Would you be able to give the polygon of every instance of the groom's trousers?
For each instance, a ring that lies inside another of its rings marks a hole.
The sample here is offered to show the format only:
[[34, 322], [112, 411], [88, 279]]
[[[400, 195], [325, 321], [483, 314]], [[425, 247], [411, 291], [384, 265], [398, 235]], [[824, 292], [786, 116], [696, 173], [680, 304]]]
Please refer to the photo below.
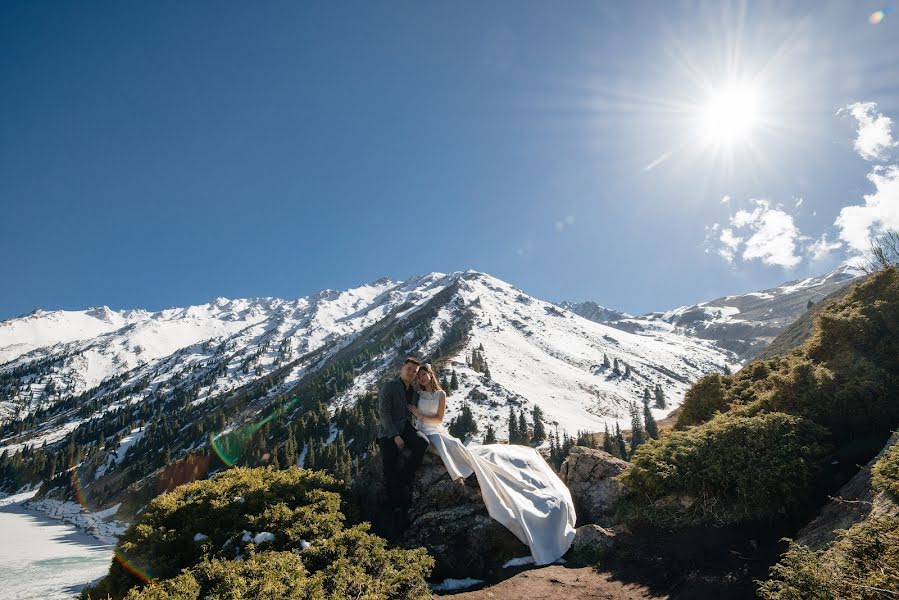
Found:
[[420, 465], [429, 444], [408, 421], [400, 435], [404, 442], [404, 450], [400, 451], [393, 438], [385, 437], [378, 439], [382, 460], [387, 489], [387, 500], [394, 507], [405, 507], [407, 500], [404, 493], [404, 488], [410, 481], [415, 471]]

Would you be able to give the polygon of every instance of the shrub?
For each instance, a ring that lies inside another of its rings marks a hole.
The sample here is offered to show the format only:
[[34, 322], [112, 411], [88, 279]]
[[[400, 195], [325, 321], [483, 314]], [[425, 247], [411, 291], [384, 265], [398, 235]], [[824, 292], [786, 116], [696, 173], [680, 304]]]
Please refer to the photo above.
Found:
[[651, 441], [638, 448], [632, 459], [633, 466], [619, 477], [630, 494], [624, 509], [633, 517], [659, 525], [677, 526], [703, 522], [721, 524], [748, 519], [771, 519], [794, 509], [807, 495], [825, 450], [821, 442], [826, 432], [809, 420], [781, 413], [765, 413], [752, 416], [733, 413], [718, 416], [703, 425], [684, 431], [676, 431], [658, 441]]
[[724, 381], [728, 381], [718, 373], [712, 373], [700, 379], [688, 390], [680, 407], [675, 425], [675, 429], [681, 429], [707, 421], [718, 411], [722, 411], [728, 406], [724, 394]]
[[[235, 585], [255, 594], [259, 587], [298, 590], [303, 598], [310, 589], [324, 592], [313, 597], [343, 597], [343, 590], [368, 597], [416, 597], [425, 589], [424, 579], [434, 563], [423, 550], [388, 550], [383, 540], [369, 533], [367, 524], [345, 529], [341, 505], [342, 484], [327, 474], [292, 468], [286, 470], [233, 468], [208, 480], [191, 483], [152, 500], [138, 522], [121, 539], [117, 552], [130, 566], [114, 560], [108, 576], [84, 595], [121, 598], [131, 591], [133, 598], [188, 598], [214, 596], [218, 585]], [[259, 549], [270, 551], [263, 556], [282, 566], [300, 565], [282, 578], [266, 567]], [[139, 589], [144, 582], [132, 573], [132, 567], [154, 579], [153, 585]]]
[[779, 563], [770, 569], [773, 578], [760, 584], [759, 596], [771, 600], [787, 600], [876, 599], [899, 596], [899, 519], [892, 517], [876, 517], [867, 519], [842, 532], [839, 539], [826, 550], [815, 551], [791, 541], [788, 549]]

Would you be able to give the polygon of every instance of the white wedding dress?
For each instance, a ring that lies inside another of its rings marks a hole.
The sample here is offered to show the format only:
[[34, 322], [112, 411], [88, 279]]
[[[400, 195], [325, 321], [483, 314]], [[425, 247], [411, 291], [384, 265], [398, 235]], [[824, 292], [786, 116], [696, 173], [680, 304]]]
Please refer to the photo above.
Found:
[[[491, 517], [501, 523], [530, 549], [536, 565], [553, 563], [566, 553], [574, 539], [576, 516], [569, 490], [534, 448], [517, 445], [495, 444], [467, 447], [458, 439], [450, 435], [444, 426], [418, 419], [417, 429], [427, 437], [432, 450], [439, 454], [451, 478], [455, 480], [476, 474], [484, 502]], [[418, 408], [422, 415], [436, 416], [439, 406], [439, 392], [424, 392], [420, 393]]]

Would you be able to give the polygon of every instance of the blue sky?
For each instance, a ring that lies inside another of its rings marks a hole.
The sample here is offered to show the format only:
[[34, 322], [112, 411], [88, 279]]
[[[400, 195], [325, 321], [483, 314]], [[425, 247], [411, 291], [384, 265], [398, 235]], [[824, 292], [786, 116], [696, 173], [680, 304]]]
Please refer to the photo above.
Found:
[[[899, 118], [899, 14], [892, 12], [875, 25], [868, 18], [882, 3], [506, 2], [283, 3], [175, 2], [8, 2], [0, 4], [0, 249], [5, 260], [0, 320], [41, 308], [161, 308], [206, 302], [216, 297], [278, 296], [292, 298], [326, 288], [346, 288], [387, 275], [400, 279], [419, 273], [471, 269], [486, 271], [544, 299], [588, 299], [631, 312], [655, 310], [764, 287], [833, 269], [860, 247], [861, 236], [898, 224], [899, 202], [895, 120]], [[709, 121], [710, 106], [742, 104], [753, 100], [747, 127], [731, 133], [729, 120]]]

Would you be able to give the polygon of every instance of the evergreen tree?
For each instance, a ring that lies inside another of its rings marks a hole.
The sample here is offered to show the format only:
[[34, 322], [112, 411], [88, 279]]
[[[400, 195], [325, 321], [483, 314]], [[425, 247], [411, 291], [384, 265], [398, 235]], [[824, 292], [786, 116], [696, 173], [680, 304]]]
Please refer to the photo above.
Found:
[[806, 306], [807, 310], [811, 309], [814, 305], [814, 304], [813, 300], [809, 299]]
[[509, 413], [508, 428], [509, 432], [508, 437], [509, 444], [513, 444], [517, 443], [518, 437], [518, 421], [514, 412], [514, 408], [510, 405]]
[[534, 425], [533, 426], [533, 435], [532, 439], [536, 442], [542, 442], [546, 437], [546, 433], [543, 421], [543, 415], [542, 411], [538, 405], [535, 405], [532, 412]]
[[655, 407], [661, 409], [665, 409], [667, 404], [665, 396], [660, 384], [656, 384], [655, 389]]
[[288, 428], [288, 437], [285, 443], [284, 450], [284, 466], [287, 467], [295, 465], [297, 460], [297, 445], [292, 428]]
[[456, 371], [453, 369], [452, 371], [450, 383], [450, 389], [453, 390], [457, 390], [459, 387], [459, 383]]
[[614, 374], [620, 376], [621, 374], [618, 358], [616, 356], [613, 360], [613, 369], [612, 369]]
[[648, 406], [652, 399], [652, 396], [649, 388], [647, 386], [644, 390], [643, 396], [642, 400], [644, 405]]
[[607, 354], [604, 353], [603, 358], [603, 365], [602, 363], [603, 368], [607, 368], [606, 369], [610, 367], [610, 363]]
[[604, 437], [603, 444], [603, 450], [610, 454], [614, 454], [614, 452], [612, 440], [607, 423], [605, 423]]
[[627, 459], [628, 455], [627, 449], [624, 438], [620, 430], [618, 423], [616, 423], [615, 446], [617, 451], [616, 455], [621, 458], [625, 460]]
[[448, 381], [447, 380], [445, 374], [441, 379], [440, 383], [441, 387], [446, 393], [448, 396], [451, 392], [451, 389]]
[[659, 439], [659, 435], [658, 426], [652, 414], [648, 404], [644, 404], [643, 413], [646, 434], [652, 439]]
[[527, 444], [529, 439], [528, 428], [525, 416], [524, 409], [519, 415], [518, 426], [518, 439], [517, 443], [522, 444]]
[[497, 443], [495, 432], [494, 428], [493, 428], [492, 424], [488, 424], [485, 435], [483, 440], [483, 444], [493, 444]]
[[484, 362], [484, 369], [483, 374], [485, 378], [488, 382], [491, 378], [489, 367], [486, 362], [485, 360]]
[[628, 378], [630, 375], [630, 367], [628, 363], [625, 363], [625, 367], [624, 371], [623, 378]]
[[732, 372], [729, 366], [725, 363], [723, 369], [723, 373], [726, 375], [730, 375], [733, 373]]
[[640, 414], [635, 403], [631, 403], [630, 411], [631, 417], [631, 429], [630, 450], [631, 456], [637, 447], [645, 442], [646, 436]]

